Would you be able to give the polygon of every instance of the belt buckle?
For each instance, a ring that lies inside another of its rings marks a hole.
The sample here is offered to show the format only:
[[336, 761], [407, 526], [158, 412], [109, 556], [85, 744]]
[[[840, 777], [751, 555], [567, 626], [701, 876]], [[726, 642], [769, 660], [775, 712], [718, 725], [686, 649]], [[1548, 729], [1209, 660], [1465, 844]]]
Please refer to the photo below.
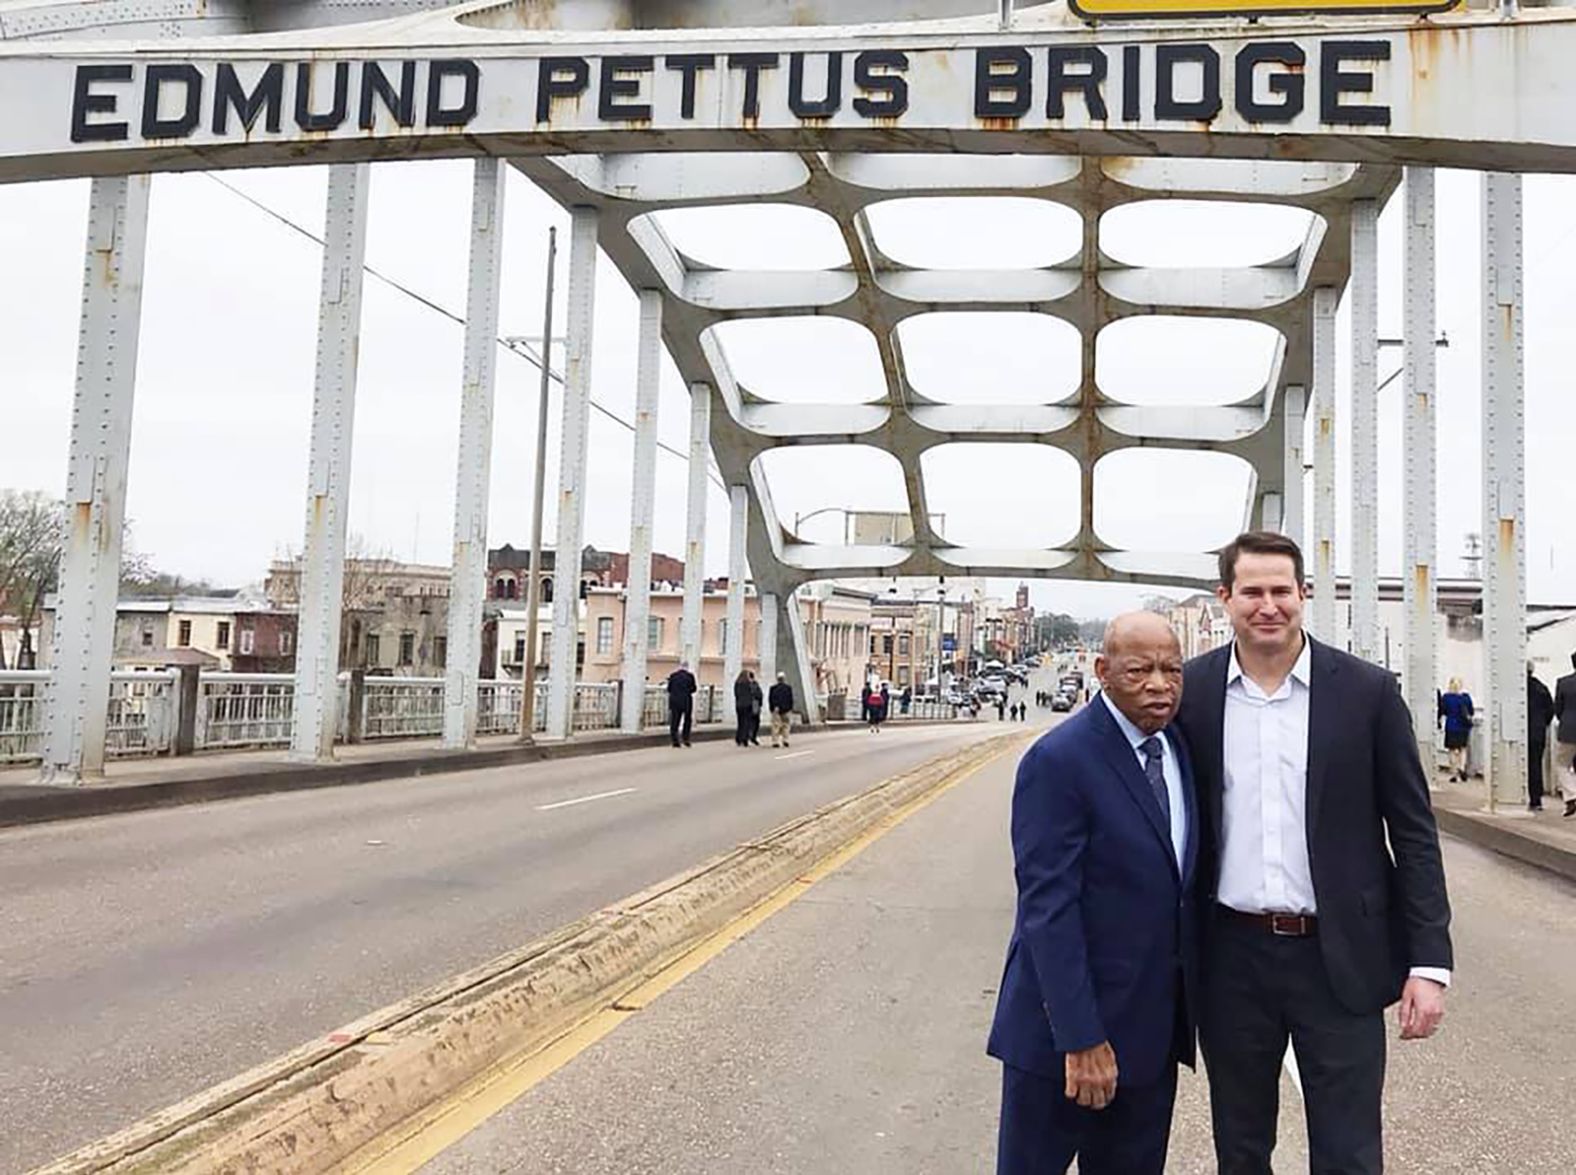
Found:
[[1277, 936], [1300, 937], [1305, 935], [1306, 929], [1303, 916], [1299, 914], [1273, 913], [1269, 916], [1271, 933]]

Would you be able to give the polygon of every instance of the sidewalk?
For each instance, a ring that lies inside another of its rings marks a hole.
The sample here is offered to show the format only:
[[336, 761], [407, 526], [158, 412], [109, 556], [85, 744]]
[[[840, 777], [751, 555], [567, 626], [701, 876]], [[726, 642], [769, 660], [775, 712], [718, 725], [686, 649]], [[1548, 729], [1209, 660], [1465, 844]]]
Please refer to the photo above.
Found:
[[[434, 738], [382, 741], [336, 746], [334, 762], [322, 764], [293, 763], [284, 749], [203, 753], [187, 757], [162, 756], [109, 761], [104, 780], [77, 788], [38, 784], [36, 764], [0, 768], [0, 828], [280, 792], [351, 785], [665, 746], [669, 737], [664, 727], [632, 735], [616, 731], [584, 732], [567, 741], [545, 740], [522, 746], [512, 734], [479, 738], [474, 750], [444, 750]], [[733, 728], [725, 723], [695, 726], [693, 739], [709, 741], [732, 737]], [[817, 727], [796, 727], [795, 737], [857, 725], [836, 721]], [[893, 727], [931, 725], [949, 720], [907, 719]]]
[[1487, 789], [1481, 778], [1464, 784], [1446, 782], [1438, 775], [1432, 797], [1439, 828], [1447, 834], [1576, 882], [1576, 818], [1562, 819], [1563, 803], [1557, 797], [1546, 795], [1544, 812], [1530, 813], [1520, 806], [1490, 814], [1486, 809]]

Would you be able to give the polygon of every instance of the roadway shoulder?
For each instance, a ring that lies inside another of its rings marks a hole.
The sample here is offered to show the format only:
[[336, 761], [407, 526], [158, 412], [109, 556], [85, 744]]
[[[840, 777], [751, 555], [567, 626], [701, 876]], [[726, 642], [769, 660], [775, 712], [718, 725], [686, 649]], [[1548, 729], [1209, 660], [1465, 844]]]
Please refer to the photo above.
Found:
[[1479, 786], [1446, 786], [1433, 791], [1433, 804], [1437, 821], [1441, 831], [1474, 845], [1576, 882], [1576, 819], [1561, 820], [1559, 801], [1550, 798], [1550, 810], [1534, 814], [1518, 810], [1510, 814], [1491, 814], [1485, 809], [1483, 788]]

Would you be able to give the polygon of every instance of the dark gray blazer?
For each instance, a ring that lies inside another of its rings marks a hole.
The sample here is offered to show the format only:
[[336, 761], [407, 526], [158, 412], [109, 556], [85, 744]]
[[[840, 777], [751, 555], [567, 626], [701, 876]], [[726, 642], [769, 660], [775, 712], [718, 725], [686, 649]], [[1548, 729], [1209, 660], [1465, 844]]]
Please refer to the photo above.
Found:
[[[1380, 1010], [1397, 1000], [1409, 970], [1418, 966], [1452, 969], [1450, 913], [1435, 820], [1407, 708], [1391, 673], [1312, 640], [1307, 795], [1307, 842], [1319, 920], [1319, 944], [1335, 996], [1355, 1014]], [[1229, 645], [1194, 659], [1186, 665], [1182, 705], [1176, 724], [1189, 744], [1201, 806], [1200, 898], [1205, 904], [1215, 902], [1223, 812], [1223, 728]]]

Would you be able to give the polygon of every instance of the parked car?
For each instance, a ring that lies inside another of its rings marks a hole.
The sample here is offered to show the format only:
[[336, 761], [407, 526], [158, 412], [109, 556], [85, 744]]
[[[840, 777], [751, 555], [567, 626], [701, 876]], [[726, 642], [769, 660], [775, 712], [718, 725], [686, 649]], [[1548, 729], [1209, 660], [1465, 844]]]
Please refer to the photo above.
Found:
[[1075, 695], [1066, 691], [1059, 691], [1052, 696], [1051, 708], [1053, 712], [1068, 712], [1073, 709], [1076, 699]]

